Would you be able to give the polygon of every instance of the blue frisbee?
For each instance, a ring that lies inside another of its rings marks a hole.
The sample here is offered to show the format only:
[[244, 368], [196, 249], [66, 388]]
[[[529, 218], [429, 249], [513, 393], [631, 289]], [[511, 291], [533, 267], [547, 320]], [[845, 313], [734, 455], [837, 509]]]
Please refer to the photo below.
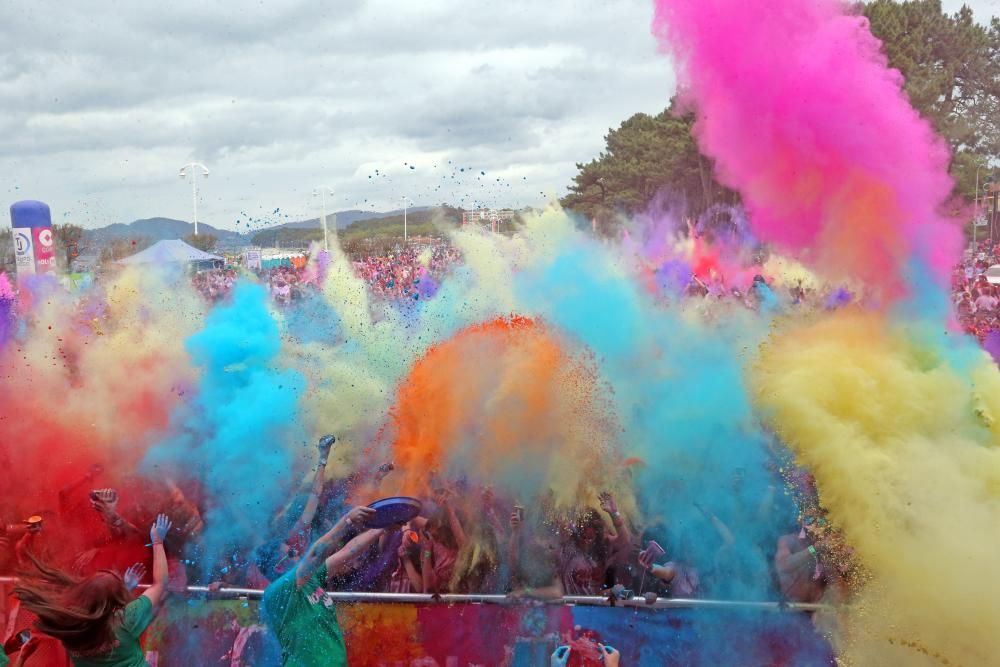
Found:
[[376, 511], [375, 516], [366, 523], [371, 528], [384, 528], [396, 524], [406, 523], [417, 516], [421, 509], [421, 503], [418, 499], [410, 497], [387, 497], [372, 503], [368, 506]]

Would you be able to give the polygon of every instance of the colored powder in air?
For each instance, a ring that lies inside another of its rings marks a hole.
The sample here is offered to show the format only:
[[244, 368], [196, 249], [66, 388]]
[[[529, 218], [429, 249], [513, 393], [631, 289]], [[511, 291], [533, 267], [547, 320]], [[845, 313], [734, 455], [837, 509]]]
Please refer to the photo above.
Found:
[[180, 479], [196, 479], [204, 490], [206, 506], [204, 544], [207, 566], [233, 545], [266, 538], [270, 520], [288, 498], [291, 482], [292, 446], [306, 443], [297, 419], [299, 399], [306, 385], [303, 376], [292, 370], [282, 369], [277, 362], [282, 345], [278, 324], [268, 311], [266, 292], [261, 286], [239, 283], [229, 302], [210, 311], [203, 329], [187, 339], [186, 348], [201, 374], [195, 396], [173, 415], [172, 432], [149, 452], [144, 467], [148, 473], [158, 469]]
[[0, 273], [0, 350], [12, 336], [16, 326], [15, 309], [15, 293], [6, 273]]
[[0, 512], [8, 522], [39, 513], [53, 527], [39, 536], [38, 550], [55, 556], [78, 553], [96, 545], [101, 525], [86, 496], [91, 489], [114, 486], [136, 523], [149, 519], [138, 507], [149, 484], [135, 478], [135, 469], [150, 441], [168, 425], [169, 416], [190, 377], [182, 342], [201, 318], [202, 307], [192, 294], [155, 271], [127, 271], [88, 295], [86, 303], [78, 304], [70, 295], [56, 290], [30, 306], [23, 333], [0, 351], [0, 402], [4, 410], [0, 423], [0, 466], [18, 472], [7, 477]]
[[847, 13], [844, 3], [834, 0], [773, 0], [763, 12], [759, 4], [735, 0], [657, 0], [653, 27], [664, 48], [676, 56], [682, 101], [698, 115], [695, 130], [701, 148], [716, 160], [719, 179], [742, 194], [755, 235], [808, 262], [830, 279], [859, 278], [891, 299], [907, 293], [904, 271], [913, 256], [932, 268], [938, 282], [945, 285], [961, 243], [960, 230], [939, 212], [953, 185], [947, 173], [948, 149], [904, 98], [900, 73], [889, 69], [880, 44], [869, 32], [865, 18]]
[[[848, 664], [989, 664], [1000, 651], [996, 626], [1000, 579], [994, 573], [1000, 541], [1000, 469], [1000, 374], [985, 354], [964, 337], [932, 346], [913, 334], [913, 325], [897, 326], [877, 314], [846, 308], [812, 325], [787, 324], [765, 345], [753, 377], [757, 402], [802, 464], [816, 476], [821, 502], [859, 556], [873, 579], [843, 611], [837, 649]], [[976, 362], [959, 366], [949, 360], [970, 358]]]
[[[648, 524], [660, 526], [654, 535], [671, 553], [705, 571], [714, 569], [719, 587], [712, 593], [753, 599], [771, 596], [767, 562], [776, 540], [795, 513], [783, 506], [779, 483], [769, 469], [769, 439], [756, 424], [743, 378], [747, 356], [764, 336], [768, 319], [739, 306], [735, 309], [723, 307], [714, 313], [718, 327], [690, 312], [664, 306], [629, 276], [629, 266], [616, 250], [561, 229], [558, 215], [545, 218], [546, 232], [559, 238], [545, 257], [524, 266], [515, 274], [514, 289], [520, 312], [539, 317], [570, 340], [578, 341], [594, 355], [601, 378], [613, 388], [609, 396], [615, 418], [623, 426], [623, 454], [643, 460], [647, 466], [630, 472], [643, 501], [642, 512]], [[717, 515], [739, 536], [727, 549], [703, 510]], [[541, 221], [528, 220], [529, 229]]]
[[989, 332], [986, 336], [983, 345], [984, 349], [989, 352], [995, 363], [1000, 364], [1000, 331], [994, 331]]
[[656, 286], [665, 293], [676, 296], [683, 295], [684, 291], [690, 283], [693, 274], [689, 266], [685, 263], [679, 260], [671, 260], [666, 262], [656, 270], [655, 274]]
[[[947, 277], [958, 258], [960, 231], [940, 212], [951, 190], [946, 146], [905, 100], [898, 72], [891, 71], [863, 17], [847, 14], [845, 4], [831, 0], [780, 0], [761, 7], [733, 0], [658, 0], [654, 30], [679, 61], [683, 101], [697, 113], [696, 133], [703, 150], [716, 159], [720, 180], [742, 193], [755, 234], [797, 257], [824, 277], [864, 290], [866, 302], [893, 314], [844, 308], [812, 323], [782, 321], [761, 353], [752, 377], [756, 404], [780, 437], [815, 476], [822, 502], [871, 577], [842, 612], [838, 649], [847, 664], [986, 664], [998, 651], [995, 626], [998, 579], [989, 575], [999, 546], [996, 535], [1000, 489], [997, 416], [1000, 374], [967, 338], [948, 335]], [[832, 306], [846, 306], [850, 291], [832, 295]]]
[[465, 329], [451, 339], [431, 348], [400, 383], [398, 398], [391, 412], [394, 457], [402, 472], [404, 493], [426, 495], [430, 487], [430, 475], [435, 471], [492, 485], [524, 501], [552, 492], [557, 506], [596, 505], [597, 494], [614, 484], [614, 474], [608, 474], [618, 433], [599, 397], [604, 390], [591, 367], [566, 352], [563, 341], [536, 321], [516, 317], [499, 319]]

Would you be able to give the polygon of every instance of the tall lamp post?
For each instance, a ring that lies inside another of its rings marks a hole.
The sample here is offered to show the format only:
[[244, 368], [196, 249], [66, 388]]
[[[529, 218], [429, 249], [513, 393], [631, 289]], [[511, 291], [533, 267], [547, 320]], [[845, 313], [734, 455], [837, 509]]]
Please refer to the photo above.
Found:
[[974, 249], [978, 241], [978, 226], [980, 210], [979, 209], [979, 176], [981, 165], [978, 165], [976, 172], [976, 182], [974, 196], [973, 236], [973, 247]]
[[210, 172], [206, 166], [198, 162], [191, 162], [181, 167], [179, 173], [180, 178], [185, 178], [190, 174], [191, 178], [194, 222], [194, 235], [198, 236], [197, 190], [197, 175], [200, 170], [203, 178], [207, 178]]
[[404, 206], [404, 245], [407, 241], [408, 236], [407, 231], [407, 211], [408, 203], [414, 203], [408, 197], [404, 196], [402, 198]]
[[328, 252], [329, 248], [327, 218], [325, 199], [327, 194], [333, 195], [333, 189], [327, 186], [319, 186], [314, 188], [313, 195], [315, 196], [320, 195], [322, 212], [321, 225], [323, 230], [324, 246]]

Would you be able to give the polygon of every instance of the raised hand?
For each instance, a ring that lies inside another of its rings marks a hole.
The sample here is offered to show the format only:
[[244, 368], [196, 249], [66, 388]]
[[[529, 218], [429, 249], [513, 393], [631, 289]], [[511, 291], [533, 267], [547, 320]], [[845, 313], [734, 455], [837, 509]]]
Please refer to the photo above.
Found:
[[135, 590], [139, 583], [146, 573], [146, 568], [144, 564], [140, 563], [135, 563], [127, 569], [123, 576], [126, 587], [129, 591]]
[[565, 645], [557, 647], [557, 648], [552, 655], [550, 661], [550, 667], [567, 667], [571, 648]]
[[374, 475], [374, 479], [376, 484], [380, 483], [385, 477], [395, 470], [394, 463], [389, 462], [379, 465]]
[[172, 525], [170, 519], [164, 514], [160, 514], [150, 528], [150, 537], [152, 545], [162, 544]]
[[98, 549], [94, 548], [80, 553], [73, 562], [72, 568], [74, 572], [82, 573], [85, 568], [91, 563], [98, 553]]
[[598, 644], [604, 663], [606, 667], [619, 667], [620, 654], [617, 650], [610, 646], [606, 646], [602, 644]]
[[362, 527], [366, 525], [368, 521], [375, 517], [376, 513], [374, 509], [364, 506], [357, 506], [348, 511], [345, 520], [348, 525]]
[[113, 513], [117, 511], [118, 497], [117, 491], [111, 488], [98, 489], [91, 493], [91, 503], [93, 508], [98, 511], [104, 513]]
[[433, 500], [439, 505], [447, 505], [455, 495], [453, 488], [449, 485], [443, 483], [441, 486], [433, 491]]
[[321, 458], [325, 458], [328, 455], [336, 441], [336, 436], [327, 434], [320, 438], [317, 445]]
[[599, 500], [601, 509], [607, 513], [612, 515], [618, 512], [616, 501], [613, 495], [609, 491], [605, 491], [599, 494]]

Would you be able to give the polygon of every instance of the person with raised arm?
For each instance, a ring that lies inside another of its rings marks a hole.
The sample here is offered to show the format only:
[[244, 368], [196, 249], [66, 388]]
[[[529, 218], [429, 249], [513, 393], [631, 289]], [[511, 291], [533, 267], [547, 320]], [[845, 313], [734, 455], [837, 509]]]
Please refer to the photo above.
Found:
[[160, 514], [152, 525], [150, 535], [153, 550], [152, 585], [138, 598], [132, 599], [132, 592], [143, 573], [142, 565], [130, 567], [124, 576], [106, 569], [82, 579], [44, 564], [29, 553], [33, 570], [23, 574], [14, 591], [24, 608], [38, 617], [35, 626], [38, 631], [59, 640], [67, 650], [75, 667], [148, 667], [140, 643], [140, 637], [151, 622], [166, 596], [169, 574], [163, 542], [172, 524], [166, 515]]
[[[347, 532], [362, 527], [375, 515], [375, 510], [367, 507], [355, 507], [342, 517], [328, 532], [313, 543], [301, 560], [291, 566], [282, 574], [279, 569], [282, 561], [274, 561], [275, 550], [267, 550], [259, 555], [259, 565], [266, 575], [273, 580], [264, 593], [262, 608], [264, 620], [276, 637], [282, 649], [282, 665], [286, 667], [335, 667], [347, 664], [346, 649], [333, 603], [325, 593], [331, 574], [341, 572], [357, 555], [364, 546], [356, 544], [337, 549]], [[378, 531], [369, 531], [358, 538], [368, 535], [368, 539], [377, 539]], [[290, 558], [286, 552], [281, 558], [286, 562]]]
[[91, 505], [102, 517], [114, 537], [123, 537], [139, 533], [139, 530], [119, 513], [118, 506], [119, 497], [117, 491], [111, 488], [105, 488], [91, 491]]

